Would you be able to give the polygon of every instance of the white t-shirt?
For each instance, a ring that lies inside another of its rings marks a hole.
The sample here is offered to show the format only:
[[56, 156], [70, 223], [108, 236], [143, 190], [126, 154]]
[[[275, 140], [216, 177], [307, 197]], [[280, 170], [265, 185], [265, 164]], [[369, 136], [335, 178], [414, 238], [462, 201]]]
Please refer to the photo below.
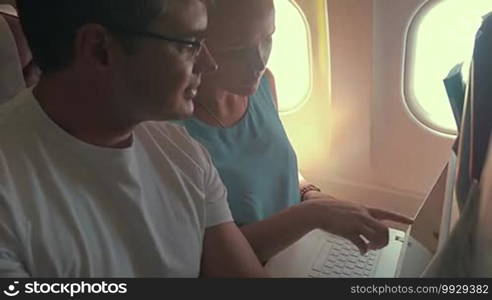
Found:
[[226, 200], [226, 191], [206, 151], [188, 135], [185, 129], [165, 122], [146, 122], [134, 128], [132, 147], [124, 149], [103, 148], [85, 143], [68, 134], [49, 119], [33, 96], [29, 88], [4, 106], [0, 106], [0, 277], [18, 277], [22, 276], [53, 277], [197, 277], [199, 272], [204, 231], [207, 227], [233, 221]]

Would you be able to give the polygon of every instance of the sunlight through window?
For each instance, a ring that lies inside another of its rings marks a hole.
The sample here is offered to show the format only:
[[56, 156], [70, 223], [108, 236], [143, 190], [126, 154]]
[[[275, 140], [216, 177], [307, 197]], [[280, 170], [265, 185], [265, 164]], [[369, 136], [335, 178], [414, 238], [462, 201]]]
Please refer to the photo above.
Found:
[[411, 56], [411, 62], [408, 71], [410, 76], [406, 82], [407, 100], [410, 106], [418, 119], [430, 127], [446, 133], [456, 132], [456, 126], [444, 85], [443, 80], [454, 66], [464, 61], [463, 74], [464, 81], [468, 79], [469, 65], [473, 50], [475, 35], [482, 21], [482, 17], [492, 10], [492, 0], [475, 0], [471, 1], [455, 0], [447, 0], [439, 2], [430, 9], [422, 10], [423, 16], [417, 15], [421, 20], [415, 23], [416, 28], [411, 28], [411, 34], [415, 35], [409, 44]]
[[276, 82], [279, 105], [279, 111], [285, 113], [291, 111], [299, 107], [305, 102], [309, 95], [311, 83], [311, 71], [309, 43], [309, 36], [307, 24], [301, 11], [293, 1], [283, 0], [275, 0], [276, 16], [276, 32], [273, 38], [273, 48], [268, 67], [273, 72]]

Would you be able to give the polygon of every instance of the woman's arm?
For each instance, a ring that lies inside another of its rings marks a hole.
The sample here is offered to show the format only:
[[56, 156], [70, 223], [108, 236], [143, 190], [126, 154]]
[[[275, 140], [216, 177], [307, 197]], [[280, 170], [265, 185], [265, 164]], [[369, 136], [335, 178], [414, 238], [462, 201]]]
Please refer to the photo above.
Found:
[[207, 229], [205, 233], [201, 265], [201, 277], [216, 277], [223, 278], [227, 277], [231, 278], [246, 277], [267, 277], [267, 275], [243, 235], [233, 222], [218, 225]]
[[414, 221], [400, 214], [376, 208], [369, 208], [356, 203], [338, 200], [320, 193], [316, 195], [313, 191], [312, 199], [286, 209], [267, 219], [243, 226], [240, 228], [261, 262], [265, 262], [269, 259], [301, 238], [311, 230], [320, 229], [340, 236], [349, 240], [358, 247], [361, 253], [365, 253], [370, 249], [378, 249], [388, 245], [389, 229], [381, 220], [389, 220], [406, 224], [410, 224]]
[[[264, 262], [299, 239], [311, 230], [321, 229], [346, 238], [359, 248], [362, 254], [371, 249], [377, 249], [385, 246], [388, 242], [388, 228], [381, 220], [390, 220], [407, 224], [411, 224], [413, 220], [398, 214], [376, 208], [369, 208], [359, 204], [340, 200], [319, 191], [310, 190], [303, 194], [303, 202], [261, 221], [241, 227], [242, 231], [260, 260]], [[265, 75], [269, 83], [274, 104], [278, 108], [277, 94], [273, 75], [267, 68]], [[299, 171], [299, 190], [309, 184]], [[361, 238], [361, 234], [365, 239]]]
[[266, 219], [240, 227], [241, 230], [248, 241], [261, 262], [265, 262], [275, 255], [301, 238], [316, 227], [309, 221], [309, 217], [304, 207], [300, 205], [296, 205], [280, 212]]

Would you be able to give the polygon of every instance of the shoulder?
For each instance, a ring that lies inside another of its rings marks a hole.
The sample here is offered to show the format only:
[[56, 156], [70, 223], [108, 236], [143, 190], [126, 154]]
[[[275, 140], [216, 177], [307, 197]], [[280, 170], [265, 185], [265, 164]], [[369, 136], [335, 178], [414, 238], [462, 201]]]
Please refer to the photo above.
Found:
[[23, 93], [19, 94], [19, 95], [0, 104], [0, 124], [2, 125], [15, 120], [15, 114], [18, 114], [22, 107], [25, 101], [23, 101], [24, 97], [21, 97]]
[[177, 161], [183, 162], [183, 160], [188, 160], [202, 169], [207, 167], [209, 159], [208, 153], [203, 146], [192, 137], [190, 135], [187, 130], [182, 124], [168, 121], [164, 121], [160, 122], [145, 122], [139, 125], [136, 131], [137, 136], [141, 139], [146, 146], [157, 147], [161, 149], [164, 153]]
[[272, 97], [273, 102], [277, 110], [278, 110], [278, 102], [276, 88], [275, 79], [271, 70], [267, 68], [264, 73], [263, 77], [267, 80]]
[[271, 70], [267, 68], [264, 73], [264, 76], [267, 80], [271, 88], [273, 87], [274, 89], [275, 85], [275, 79]]
[[150, 133], [174, 140], [188, 143], [190, 142], [190, 138], [183, 125], [177, 121], [150, 121], [142, 123], [138, 126], [148, 133]]
[[29, 114], [27, 112], [29, 104], [28, 97], [30, 93], [27, 89], [15, 97], [0, 105], [0, 141], [2, 141], [1, 145], [5, 145], [8, 140], [12, 139], [16, 140], [20, 138], [23, 133], [27, 133], [29, 130], [29, 126], [31, 123]]

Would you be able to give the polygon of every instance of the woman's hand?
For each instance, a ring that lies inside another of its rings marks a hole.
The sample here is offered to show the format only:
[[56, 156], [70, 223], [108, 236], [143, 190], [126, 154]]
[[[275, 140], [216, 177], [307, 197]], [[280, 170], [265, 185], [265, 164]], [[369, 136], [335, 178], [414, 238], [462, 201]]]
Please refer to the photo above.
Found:
[[350, 240], [353, 244], [357, 246], [362, 254], [369, 250], [382, 248], [388, 244], [389, 238], [389, 229], [381, 220], [389, 220], [399, 222], [405, 224], [412, 224], [413, 220], [399, 214], [376, 208], [371, 208], [352, 202], [338, 200], [325, 194], [318, 192], [310, 192], [305, 201], [300, 204], [304, 209], [307, 214], [308, 221], [312, 222], [312, 226], [340, 236]]

